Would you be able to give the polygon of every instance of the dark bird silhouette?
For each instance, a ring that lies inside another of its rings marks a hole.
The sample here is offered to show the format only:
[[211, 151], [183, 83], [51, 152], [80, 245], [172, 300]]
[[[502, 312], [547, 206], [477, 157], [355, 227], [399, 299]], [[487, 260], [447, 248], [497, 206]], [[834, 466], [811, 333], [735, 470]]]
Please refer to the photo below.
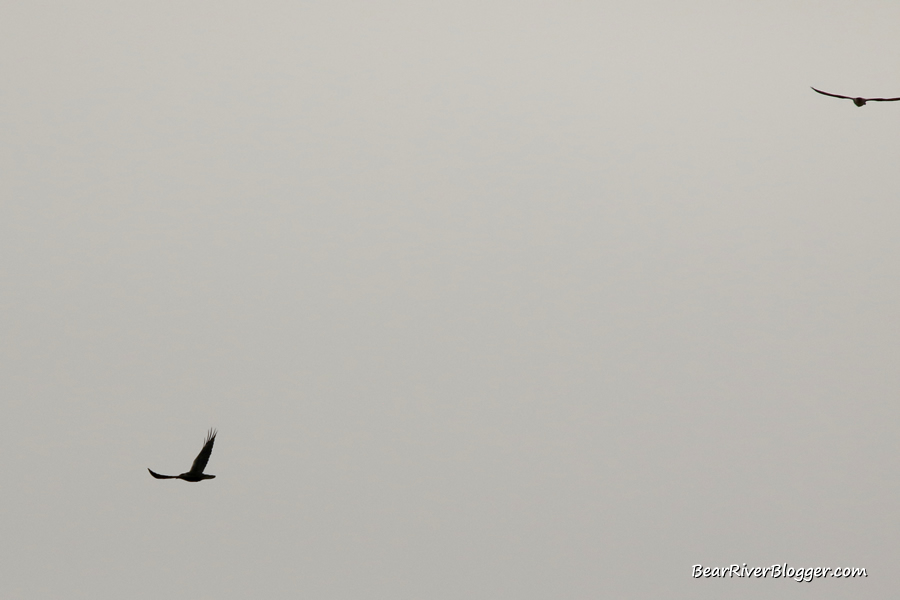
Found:
[[896, 98], [873, 98], [851, 97], [825, 92], [812, 87], [813, 90], [824, 95], [844, 99], [851, 99], [857, 107], [862, 107], [868, 102], [874, 101], [881, 102], [896, 101], [900, 100], [900, 97]]
[[174, 476], [162, 475], [154, 472], [148, 468], [148, 470], [153, 477], [159, 479], [171, 479], [176, 478], [191, 482], [197, 482], [202, 480], [215, 478], [215, 475], [205, 474], [203, 472], [207, 465], [211, 454], [217, 433], [218, 432], [210, 428], [205, 443], [202, 449], [195, 459], [190, 471]]

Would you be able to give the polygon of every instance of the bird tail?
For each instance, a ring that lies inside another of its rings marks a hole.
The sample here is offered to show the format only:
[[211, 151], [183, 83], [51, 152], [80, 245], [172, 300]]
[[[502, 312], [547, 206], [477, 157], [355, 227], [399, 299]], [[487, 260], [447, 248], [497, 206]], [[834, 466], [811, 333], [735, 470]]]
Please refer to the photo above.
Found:
[[154, 472], [148, 468], [148, 470], [153, 477], [157, 479], [168, 479], [177, 478], [177, 476], [168, 476], [159, 474]]

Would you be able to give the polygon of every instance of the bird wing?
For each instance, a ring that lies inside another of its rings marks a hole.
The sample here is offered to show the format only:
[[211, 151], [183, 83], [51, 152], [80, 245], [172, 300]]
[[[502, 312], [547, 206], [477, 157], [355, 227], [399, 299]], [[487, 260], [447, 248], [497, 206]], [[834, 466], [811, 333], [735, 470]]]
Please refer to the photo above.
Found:
[[900, 100], [900, 97], [896, 98], [873, 98], [865, 99], [868, 101], [896, 101]]
[[825, 92], [812, 87], [813, 90], [821, 94], [828, 96], [845, 99], [849, 99], [853, 100], [854, 98], [846, 96]]
[[177, 476], [168, 476], [159, 474], [154, 472], [148, 468], [148, 470], [153, 477], [157, 479], [166, 479], [177, 478]]
[[214, 429], [210, 429], [204, 446], [194, 461], [190, 473], [197, 474], [201, 474], [206, 467], [210, 457], [217, 433]]

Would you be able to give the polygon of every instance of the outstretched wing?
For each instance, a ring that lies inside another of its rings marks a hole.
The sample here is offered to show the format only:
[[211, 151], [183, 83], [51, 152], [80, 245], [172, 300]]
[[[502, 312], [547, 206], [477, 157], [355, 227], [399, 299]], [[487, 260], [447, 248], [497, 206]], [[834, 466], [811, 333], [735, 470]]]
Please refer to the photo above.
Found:
[[871, 99], [867, 99], [867, 101], [896, 101], [900, 100], [900, 98], [869, 98]]
[[148, 468], [148, 470], [153, 477], [157, 479], [166, 479], [177, 478], [177, 476], [168, 476], [159, 474], [154, 472]]
[[210, 428], [205, 444], [193, 463], [190, 473], [195, 474], [201, 474], [206, 467], [210, 457], [217, 433], [218, 432]]
[[825, 92], [812, 87], [813, 90], [821, 94], [828, 96], [845, 99], [849, 99], [853, 100], [854, 98], [846, 96]]

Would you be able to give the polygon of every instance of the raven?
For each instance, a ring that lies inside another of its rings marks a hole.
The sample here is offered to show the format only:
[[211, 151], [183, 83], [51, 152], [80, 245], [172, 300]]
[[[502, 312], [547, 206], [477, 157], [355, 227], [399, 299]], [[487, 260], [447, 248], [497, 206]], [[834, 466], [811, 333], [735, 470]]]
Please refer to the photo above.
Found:
[[154, 472], [148, 468], [148, 470], [153, 477], [159, 479], [171, 479], [176, 478], [191, 482], [197, 482], [202, 480], [215, 478], [215, 475], [205, 474], [203, 472], [207, 465], [211, 454], [217, 433], [217, 431], [210, 429], [204, 445], [202, 449], [194, 461], [190, 471], [181, 474], [177, 476], [172, 476], [162, 475]]
[[900, 97], [896, 98], [873, 98], [851, 97], [825, 92], [812, 87], [813, 90], [824, 95], [833, 97], [852, 100], [857, 107], [863, 107], [867, 102], [874, 101], [882, 102], [885, 101], [896, 101], [900, 100]]

